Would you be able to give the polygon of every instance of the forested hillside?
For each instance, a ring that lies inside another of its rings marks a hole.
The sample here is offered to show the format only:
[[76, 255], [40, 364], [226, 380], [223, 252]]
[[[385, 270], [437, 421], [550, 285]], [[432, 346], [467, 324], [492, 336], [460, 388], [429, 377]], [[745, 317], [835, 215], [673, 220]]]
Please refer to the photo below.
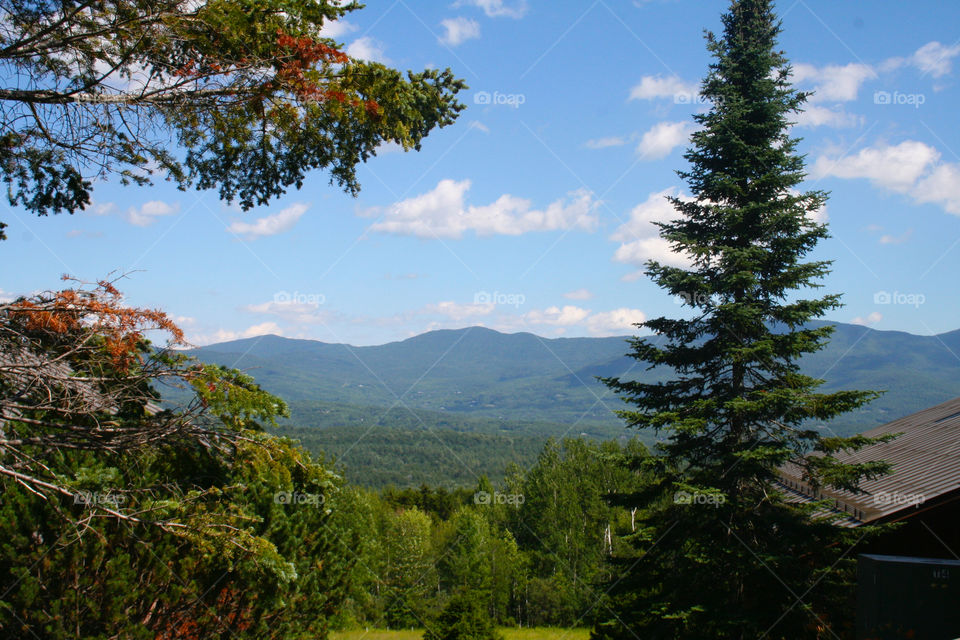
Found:
[[[659, 372], [641, 370], [626, 354], [626, 337], [549, 339], [527, 333], [505, 334], [478, 326], [454, 331], [436, 331], [382, 346], [362, 347], [265, 336], [212, 345], [191, 351], [199, 360], [242, 368], [270, 391], [290, 400], [291, 414], [279, 431], [302, 442], [310, 451], [323, 452], [344, 466], [348, 479], [366, 486], [416, 486], [423, 482], [440, 486], [469, 486], [483, 473], [494, 479], [502, 478], [508, 463], [529, 463], [548, 437], [584, 436], [599, 439], [621, 438], [627, 435], [614, 411], [623, 405], [596, 378], [614, 376], [649, 381], [660, 379]], [[863, 408], [830, 421], [827, 426], [841, 436], [858, 432], [960, 395], [960, 360], [950, 354], [960, 352], [960, 330], [932, 337], [835, 323], [836, 332], [825, 350], [805, 356], [801, 367], [806, 374], [825, 378], [825, 391], [849, 388], [885, 390], [885, 394]], [[648, 433], [640, 436], [649, 445], [655, 441]]]
[[[350, 426], [379, 419], [392, 406], [436, 413], [391, 411], [389, 424], [429, 426], [474, 431], [549, 432], [549, 426], [530, 424], [535, 421], [576, 426], [577, 431], [608, 436], [616, 434], [622, 423], [611, 413], [621, 405], [596, 378], [614, 376], [650, 381], [660, 379], [658, 372], [645, 371], [627, 357], [627, 337], [548, 339], [527, 333], [507, 334], [480, 327], [429, 332], [401, 342], [365, 347], [265, 336], [211, 345], [190, 351], [202, 361], [237, 367], [250, 373], [264, 388], [289, 400], [298, 426]], [[919, 336], [897, 331], [879, 331], [856, 325], [831, 323], [837, 328], [827, 348], [802, 359], [803, 373], [827, 380], [824, 389], [862, 388], [886, 391], [882, 397], [859, 411], [838, 418], [829, 425], [839, 433], [854, 433], [960, 395], [960, 360], [950, 353], [960, 353], [960, 330], [934, 336]]]

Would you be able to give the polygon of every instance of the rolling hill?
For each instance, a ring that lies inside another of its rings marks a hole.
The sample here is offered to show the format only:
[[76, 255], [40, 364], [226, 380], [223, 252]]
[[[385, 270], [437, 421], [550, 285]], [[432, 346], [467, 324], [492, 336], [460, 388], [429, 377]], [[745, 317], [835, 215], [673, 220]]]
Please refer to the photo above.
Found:
[[[622, 376], [655, 381], [661, 372], [641, 370], [636, 362], [624, 355], [630, 349], [625, 337], [595, 338], [544, 338], [528, 333], [506, 334], [480, 327], [433, 331], [402, 341], [366, 348], [270, 335], [215, 344], [190, 351], [197, 359], [243, 369], [256, 378], [263, 387], [289, 401], [293, 416], [288, 428], [313, 449], [322, 449], [348, 463], [367, 468], [376, 462], [395, 464], [412, 459], [417, 433], [427, 429], [443, 432], [444, 439], [433, 444], [449, 452], [466, 451], [476, 446], [476, 433], [492, 438], [487, 444], [494, 449], [508, 443], [523, 443], [502, 459], [520, 463], [534, 456], [532, 442], [541, 442], [549, 436], [580, 435], [601, 438], [624, 436], [624, 427], [612, 411], [624, 405], [597, 380], [596, 376]], [[847, 388], [885, 390], [886, 394], [863, 409], [838, 419], [828, 426], [842, 435], [857, 432], [960, 395], [960, 330], [927, 337], [837, 323], [828, 347], [801, 360], [802, 371], [825, 380], [824, 391]], [[396, 434], [370, 439], [369, 434], [383, 428], [398, 429], [409, 435], [401, 438]], [[397, 445], [394, 453], [370, 450], [389, 441]], [[428, 473], [409, 478], [411, 484], [427, 480]], [[474, 462], [490, 474], [482, 460]], [[410, 474], [394, 474], [398, 481]]]

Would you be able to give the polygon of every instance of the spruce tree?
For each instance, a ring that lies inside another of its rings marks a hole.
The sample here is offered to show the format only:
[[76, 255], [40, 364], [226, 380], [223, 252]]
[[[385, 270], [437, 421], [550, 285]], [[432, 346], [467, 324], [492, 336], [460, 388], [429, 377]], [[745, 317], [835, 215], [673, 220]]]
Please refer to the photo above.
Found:
[[650, 261], [645, 273], [664, 290], [683, 300], [688, 318], [655, 318], [642, 324], [656, 336], [631, 340], [632, 358], [671, 373], [660, 383], [611, 378], [603, 381], [632, 407], [619, 412], [629, 426], [653, 431], [660, 441], [654, 454], [639, 462], [655, 479], [645, 491], [622, 497], [622, 503], [639, 508], [637, 531], [630, 537], [638, 555], [623, 562], [624, 572], [609, 586], [609, 598], [598, 606], [594, 638], [815, 638], [848, 636], [854, 544], [872, 529], [841, 529], [828, 519], [811, 517], [813, 508], [788, 504], [775, 483], [779, 466], [799, 463], [813, 483], [857, 490], [858, 481], [886, 472], [884, 463], [842, 464], [834, 454], [863, 447], [869, 439], [828, 437], [813, 425], [862, 406], [877, 394], [869, 391], [816, 392], [822, 381], [799, 373], [798, 359], [824, 347], [833, 327], [815, 321], [840, 305], [839, 295], [810, 295], [830, 269], [830, 262], [806, 258], [828, 231], [816, 218], [828, 195], [820, 190], [799, 191], [805, 166], [789, 127], [809, 95], [792, 88], [789, 64], [776, 42], [781, 27], [769, 0], [734, 0], [723, 18], [723, 37], [705, 36], [713, 60], [700, 91], [712, 106], [694, 119], [700, 125], [685, 156], [690, 170], [679, 172], [692, 197], [671, 199], [677, 218], [661, 225], [661, 236], [690, 261], [685, 269]]

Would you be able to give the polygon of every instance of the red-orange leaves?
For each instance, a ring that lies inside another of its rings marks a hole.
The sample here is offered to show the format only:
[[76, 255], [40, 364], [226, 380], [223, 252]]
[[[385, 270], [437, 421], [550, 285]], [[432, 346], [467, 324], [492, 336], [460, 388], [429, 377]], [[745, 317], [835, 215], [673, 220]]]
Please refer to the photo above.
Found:
[[317, 64], [346, 64], [350, 57], [338, 50], [306, 36], [298, 37], [278, 31], [277, 45], [286, 50], [287, 54], [276, 73], [276, 81], [288, 87], [302, 100], [328, 101], [335, 100], [342, 103], [346, 101], [346, 96], [342, 91], [322, 88], [318, 82], [307, 77], [307, 72]]
[[183, 331], [162, 311], [151, 309], [142, 309], [124, 306], [121, 293], [109, 282], [103, 280], [92, 287], [80, 287], [36, 296], [11, 303], [8, 307], [11, 318], [21, 322], [23, 330], [63, 336], [78, 331], [88, 332], [102, 338], [104, 348], [113, 366], [121, 372], [126, 372], [132, 364], [140, 359], [140, 344], [146, 331], [156, 330], [167, 332], [171, 337], [170, 344], [185, 344]]
[[174, 72], [174, 75], [178, 77], [188, 77], [197, 74], [196, 67], [196, 61], [192, 59], [190, 60]]
[[289, 50], [304, 67], [308, 67], [320, 61], [344, 64], [349, 62], [349, 56], [342, 52], [306, 36], [300, 37], [291, 36], [278, 30], [277, 45]]

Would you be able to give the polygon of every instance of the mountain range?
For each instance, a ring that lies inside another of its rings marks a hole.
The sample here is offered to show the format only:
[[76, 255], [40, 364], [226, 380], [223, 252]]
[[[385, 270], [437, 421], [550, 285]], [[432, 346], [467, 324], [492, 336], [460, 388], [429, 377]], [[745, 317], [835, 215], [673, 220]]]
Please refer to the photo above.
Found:
[[[545, 338], [529, 333], [506, 334], [479, 326], [461, 329], [432, 331], [399, 342], [361, 347], [268, 335], [209, 345], [189, 352], [198, 359], [246, 370], [265, 389], [287, 400], [293, 417], [287, 427], [312, 448], [340, 454], [349, 449], [354, 457], [369, 454], [370, 432], [384, 428], [399, 429], [420, 442], [424, 429], [441, 431], [449, 438], [470, 433], [522, 443], [518, 460], [534, 455], [535, 444], [550, 436], [623, 437], [626, 431], [613, 410], [625, 407], [596, 377], [617, 376], [651, 381], [662, 377], [663, 372], [645, 370], [643, 365], [624, 355], [630, 350], [626, 337], [580, 338]], [[931, 336], [876, 330], [857, 325], [833, 323], [836, 329], [827, 347], [805, 357], [799, 362], [803, 372], [825, 380], [822, 390], [855, 389], [884, 390], [885, 394], [860, 410], [836, 419], [827, 426], [841, 435], [861, 431], [960, 395], [960, 330]], [[390, 482], [405, 483], [402, 472]], [[324, 448], [324, 442], [342, 444]], [[456, 449], [451, 440], [444, 448]]]

